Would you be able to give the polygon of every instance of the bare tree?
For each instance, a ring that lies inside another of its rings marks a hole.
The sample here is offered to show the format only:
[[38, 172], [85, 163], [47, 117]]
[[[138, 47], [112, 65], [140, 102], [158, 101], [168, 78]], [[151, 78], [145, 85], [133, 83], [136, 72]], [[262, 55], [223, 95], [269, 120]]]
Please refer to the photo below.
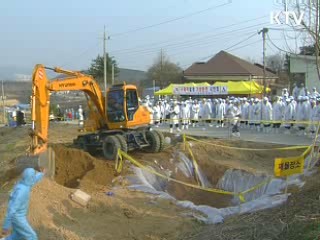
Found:
[[153, 80], [157, 83], [155, 84], [161, 88], [162, 88], [166, 86], [171, 83], [177, 83], [181, 82], [182, 76], [182, 71], [181, 67], [174, 63], [169, 60], [168, 56], [166, 56], [161, 50], [161, 52], [157, 57], [154, 62], [149, 68], [147, 72], [148, 80]]
[[[319, 8], [320, 0], [297, 0], [295, 1], [289, 1], [292, 4], [288, 4], [286, 0], [284, 4], [284, 8], [294, 12], [297, 17], [303, 16], [300, 26], [296, 24], [296, 19], [292, 16], [290, 16], [290, 24], [295, 31], [299, 31], [303, 33], [304, 37], [304, 41], [303, 46], [314, 46], [314, 54], [316, 59], [317, 71], [320, 80], [320, 66], [319, 62], [320, 44], [319, 40], [320, 26], [320, 12]], [[300, 51], [303, 53], [303, 49]]]
[[276, 54], [270, 55], [266, 57], [266, 66], [272, 70], [276, 72], [283, 70], [285, 61], [285, 56], [283, 54], [280, 53]]

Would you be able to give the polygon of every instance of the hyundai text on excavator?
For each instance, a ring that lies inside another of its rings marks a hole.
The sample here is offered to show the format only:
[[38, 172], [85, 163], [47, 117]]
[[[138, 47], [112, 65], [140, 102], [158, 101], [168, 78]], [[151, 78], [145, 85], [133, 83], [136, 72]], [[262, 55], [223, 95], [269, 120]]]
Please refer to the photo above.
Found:
[[[74, 140], [74, 144], [91, 153], [102, 151], [105, 158], [109, 160], [114, 160], [117, 156], [117, 152], [119, 148], [125, 152], [136, 149], [144, 149], [150, 152], [159, 152], [163, 150], [164, 146], [164, 138], [161, 132], [151, 129], [150, 122], [150, 114], [145, 107], [140, 106], [136, 86], [132, 85], [120, 84], [114, 85], [107, 89], [106, 97], [97, 83], [91, 76], [80, 72], [64, 70], [60, 68], [50, 68], [39, 64], [35, 66], [32, 78], [32, 86], [31, 109], [32, 125], [31, 134], [32, 140], [30, 148], [31, 154], [36, 155], [46, 151], [48, 147], [48, 136], [50, 105], [50, 93], [60, 91], [83, 91], [86, 95], [90, 111], [89, 118], [86, 122], [86, 126], [91, 128], [91, 132], [80, 135]], [[46, 70], [52, 70], [55, 72], [68, 76], [60, 79], [48, 80]]]

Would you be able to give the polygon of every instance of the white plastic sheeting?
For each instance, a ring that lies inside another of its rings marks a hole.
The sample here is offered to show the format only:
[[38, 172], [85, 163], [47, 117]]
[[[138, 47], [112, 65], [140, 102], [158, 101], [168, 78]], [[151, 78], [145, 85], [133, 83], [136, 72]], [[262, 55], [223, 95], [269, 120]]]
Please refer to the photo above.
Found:
[[180, 160], [181, 160], [177, 165], [178, 169], [181, 170], [186, 177], [195, 177], [195, 175], [196, 173], [198, 177], [202, 187], [212, 187], [212, 185], [208, 180], [206, 176], [202, 171], [200, 167], [198, 167], [198, 171], [199, 172], [195, 173], [195, 168], [192, 161], [183, 153], [179, 151], [177, 155]]
[[205, 217], [194, 215], [193, 216], [199, 220], [207, 224], [211, 224], [222, 223], [226, 217], [231, 216], [237, 214], [241, 214], [253, 212], [273, 207], [283, 204], [287, 199], [287, 194], [280, 194], [282, 195], [269, 196], [265, 196], [255, 200], [248, 202], [242, 204], [237, 206], [224, 208], [219, 209], [204, 205], [200, 205], [198, 206], [189, 201], [177, 201], [177, 205], [182, 207], [187, 208], [198, 211], [204, 214]]
[[[135, 190], [157, 195], [157, 197], [172, 200], [178, 205], [186, 208], [198, 211], [203, 214], [203, 216], [192, 213], [189, 214], [191, 215], [199, 220], [209, 224], [223, 222], [226, 217], [236, 214], [241, 214], [274, 207], [284, 203], [289, 195], [281, 194], [286, 185], [286, 181], [281, 179], [271, 177], [264, 174], [255, 174], [244, 171], [245, 170], [231, 169], [227, 170], [224, 175], [219, 181], [216, 188], [238, 193], [244, 191], [269, 179], [268, 183], [260, 187], [255, 190], [244, 195], [247, 202], [240, 204], [238, 197], [235, 196], [233, 202], [234, 206], [219, 209], [204, 205], [196, 205], [189, 201], [179, 201], [166, 192], [168, 181], [140, 168], [134, 167], [133, 168], [135, 175], [130, 177], [132, 185], [128, 188]], [[192, 162], [182, 153], [178, 153], [177, 157], [182, 160], [172, 168], [178, 167], [187, 177], [193, 177], [194, 175]], [[304, 183], [300, 180], [301, 175], [295, 175], [288, 178], [287, 184], [302, 187]], [[199, 168], [199, 177], [202, 176], [202, 181], [205, 186], [210, 185], [209, 181]], [[171, 171], [163, 169], [155, 169], [151, 167], [150, 168], [164, 174], [170, 173]]]
[[194, 170], [193, 165], [192, 163], [184, 153], [180, 152], [178, 152], [178, 157], [181, 161], [177, 164], [177, 166], [182, 172], [186, 177], [193, 177], [194, 175]]
[[[217, 184], [217, 188], [222, 189], [227, 191], [239, 193], [251, 188], [263, 182], [268, 181], [267, 183], [259, 187], [255, 190], [245, 194], [244, 196], [247, 201], [251, 201], [265, 195], [273, 195], [278, 194], [282, 192], [286, 185], [286, 181], [278, 178], [272, 178], [264, 174], [255, 174], [247, 172], [243, 170], [233, 169], [228, 169], [224, 174]], [[288, 185], [296, 185], [302, 188], [303, 183], [300, 179], [300, 175], [295, 175], [288, 178]], [[235, 197], [233, 201], [235, 204], [239, 204], [239, 198]]]

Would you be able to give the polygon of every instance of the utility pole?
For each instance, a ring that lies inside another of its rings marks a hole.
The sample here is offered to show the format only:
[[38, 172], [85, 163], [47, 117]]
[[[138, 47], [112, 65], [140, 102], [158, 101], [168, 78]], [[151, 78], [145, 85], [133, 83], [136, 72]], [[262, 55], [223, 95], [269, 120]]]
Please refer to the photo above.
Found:
[[108, 114], [106, 113], [107, 105], [106, 107], [107, 101], [107, 64], [106, 47], [106, 42], [107, 38], [106, 37], [106, 32], [105, 27], [104, 25], [104, 29], [103, 44], [103, 48], [104, 64], [104, 88], [105, 94], [104, 92], [105, 100], [105, 114]]
[[268, 32], [268, 28], [263, 28], [262, 30], [257, 33], [260, 34], [262, 33], [263, 41], [263, 96], [266, 96], [266, 35]]
[[159, 79], [160, 83], [160, 87], [162, 88], [162, 77], [163, 63], [163, 51], [161, 48], [160, 57], [160, 75]]
[[[264, 28], [257, 33], [260, 34], [262, 33], [263, 41], [263, 97], [267, 96], [266, 95], [266, 35], [268, 32], [268, 28]], [[262, 112], [263, 102], [263, 98], [261, 101], [261, 111], [260, 109], [261, 115], [261, 121], [262, 119]]]
[[5, 102], [4, 87], [4, 83], [2, 79], [2, 99], [3, 113], [3, 122], [5, 125], [6, 121], [6, 117], [5, 114], [6, 116], [5, 111]]
[[114, 83], [114, 64], [112, 64], [112, 86]]

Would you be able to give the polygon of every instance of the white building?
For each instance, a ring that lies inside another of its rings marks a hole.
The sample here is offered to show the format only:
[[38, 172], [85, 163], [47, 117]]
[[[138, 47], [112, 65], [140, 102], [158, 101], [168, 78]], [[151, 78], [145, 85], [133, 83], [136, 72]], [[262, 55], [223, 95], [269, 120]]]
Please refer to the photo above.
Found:
[[304, 83], [306, 87], [309, 91], [311, 91], [313, 87], [317, 87], [317, 91], [320, 91], [320, 82], [317, 69], [316, 62], [316, 58], [315, 56], [291, 54], [290, 57], [290, 73], [294, 75], [297, 74], [294, 77], [293, 83], [294, 82], [298, 83], [296, 84]]

